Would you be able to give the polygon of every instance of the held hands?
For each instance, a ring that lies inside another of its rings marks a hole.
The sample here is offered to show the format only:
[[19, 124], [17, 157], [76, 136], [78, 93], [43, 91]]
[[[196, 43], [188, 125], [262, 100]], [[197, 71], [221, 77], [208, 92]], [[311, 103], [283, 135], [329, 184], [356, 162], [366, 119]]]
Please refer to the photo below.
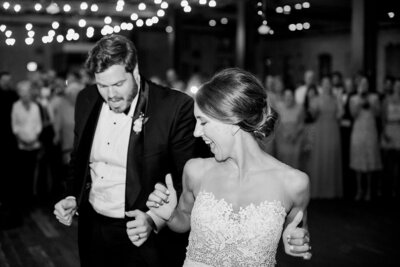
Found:
[[150, 194], [147, 202], [146, 203], [147, 207], [155, 214], [159, 217], [167, 221], [170, 219], [177, 205], [177, 195], [175, 190], [173, 184], [172, 178], [170, 174], [167, 174], [165, 180], [167, 187], [159, 183], [155, 184], [155, 190]]
[[127, 228], [127, 233], [129, 238], [134, 245], [138, 247], [142, 245], [147, 239], [149, 237], [152, 230], [152, 226], [151, 225], [150, 220], [152, 220], [148, 214], [139, 210], [132, 210], [134, 211], [129, 211], [125, 213], [127, 217], [130, 217], [134, 219], [132, 220], [127, 222], [126, 226]]
[[298, 228], [298, 226], [302, 220], [303, 216], [303, 212], [299, 211], [296, 215], [292, 222], [288, 224], [283, 232], [283, 241], [285, 249], [286, 254], [297, 257], [303, 257], [303, 259], [307, 260], [311, 259], [312, 254], [311, 252], [310, 239], [309, 234], [307, 230], [303, 228]]
[[77, 204], [75, 199], [73, 198], [66, 198], [59, 201], [59, 202], [55, 204], [54, 214], [60, 223], [61, 223], [67, 226], [70, 226], [72, 222], [73, 217], [76, 211]]

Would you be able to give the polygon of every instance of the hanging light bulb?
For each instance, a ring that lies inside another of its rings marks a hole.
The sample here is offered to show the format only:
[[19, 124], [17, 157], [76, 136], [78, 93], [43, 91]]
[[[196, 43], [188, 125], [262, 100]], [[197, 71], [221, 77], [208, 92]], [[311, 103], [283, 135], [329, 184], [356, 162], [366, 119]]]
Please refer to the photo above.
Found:
[[60, 9], [57, 3], [53, 2], [52, 2], [47, 6], [46, 11], [46, 12], [53, 15], [59, 13], [60, 11]]

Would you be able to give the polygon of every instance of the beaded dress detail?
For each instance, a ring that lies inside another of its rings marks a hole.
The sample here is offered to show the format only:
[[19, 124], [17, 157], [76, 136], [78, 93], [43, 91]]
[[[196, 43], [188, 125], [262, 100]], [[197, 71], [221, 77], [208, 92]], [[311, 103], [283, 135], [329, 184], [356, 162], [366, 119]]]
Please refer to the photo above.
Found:
[[216, 199], [213, 193], [200, 191], [196, 199], [192, 210], [191, 219], [191, 229], [184, 267], [239, 267], [243, 266], [260, 267], [273, 266], [276, 264], [275, 257], [283, 226], [286, 215], [285, 210], [280, 201], [264, 201], [257, 205], [251, 204], [242, 208], [235, 212], [231, 204], [222, 199], [220, 200]]

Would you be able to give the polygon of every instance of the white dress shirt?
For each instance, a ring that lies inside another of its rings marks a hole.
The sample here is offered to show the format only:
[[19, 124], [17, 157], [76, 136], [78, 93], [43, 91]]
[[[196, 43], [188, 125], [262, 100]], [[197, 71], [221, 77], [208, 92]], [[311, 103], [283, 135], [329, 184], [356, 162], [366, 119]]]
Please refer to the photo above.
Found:
[[[89, 195], [89, 201], [96, 212], [105, 216], [115, 218], [125, 218], [125, 199], [126, 177], [126, 169], [129, 140], [131, 132], [133, 114], [137, 104], [140, 91], [140, 87], [137, 94], [133, 100], [128, 114], [113, 112], [106, 103], [103, 103], [100, 114], [90, 154], [89, 165], [92, 183]], [[146, 213], [150, 216], [155, 224], [155, 228], [153, 230], [157, 233], [165, 224], [164, 220], [148, 210]], [[76, 197], [70, 196], [66, 198], [74, 198]]]
[[138, 93], [131, 104], [130, 110], [128, 114], [122, 113], [116, 113], [109, 108], [108, 104], [103, 103], [96, 130], [90, 156], [90, 161], [89, 165], [92, 182], [89, 198], [89, 200], [96, 212], [108, 217], [119, 218], [124, 218], [125, 214], [125, 198], [126, 176], [126, 170], [128, 147], [132, 124], [132, 118], [138, 99]]

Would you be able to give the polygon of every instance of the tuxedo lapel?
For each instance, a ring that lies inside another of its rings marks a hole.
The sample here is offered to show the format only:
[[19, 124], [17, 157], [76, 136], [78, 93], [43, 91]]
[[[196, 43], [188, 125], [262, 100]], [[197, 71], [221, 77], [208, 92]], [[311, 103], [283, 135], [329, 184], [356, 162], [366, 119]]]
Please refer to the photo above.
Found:
[[126, 169], [126, 179], [125, 202], [125, 210], [128, 211], [133, 209], [135, 202], [139, 195], [141, 188], [141, 179], [143, 179], [143, 173], [142, 158], [144, 147], [144, 136], [145, 128], [143, 122], [142, 131], [138, 132], [134, 132], [133, 129], [134, 122], [142, 115], [146, 118], [147, 107], [149, 92], [149, 86], [142, 77], [141, 81], [142, 80], [138, 102], [133, 116], [129, 141], [127, 162]]
[[[96, 94], [88, 94], [82, 103], [82, 109], [79, 110], [80, 112], [81, 119], [77, 120], [76, 129], [78, 131], [77, 150], [75, 164], [75, 168], [77, 173], [77, 177], [82, 177], [83, 181], [79, 184], [86, 184], [89, 171], [89, 160], [95, 132], [103, 101], [101, 97], [97, 93], [95, 90]], [[79, 195], [78, 203], [82, 203], [81, 202], [85, 188], [84, 186], [77, 187], [73, 192], [78, 192], [75, 190], [80, 190], [78, 195]], [[95, 99], [93, 102], [93, 98]]]

